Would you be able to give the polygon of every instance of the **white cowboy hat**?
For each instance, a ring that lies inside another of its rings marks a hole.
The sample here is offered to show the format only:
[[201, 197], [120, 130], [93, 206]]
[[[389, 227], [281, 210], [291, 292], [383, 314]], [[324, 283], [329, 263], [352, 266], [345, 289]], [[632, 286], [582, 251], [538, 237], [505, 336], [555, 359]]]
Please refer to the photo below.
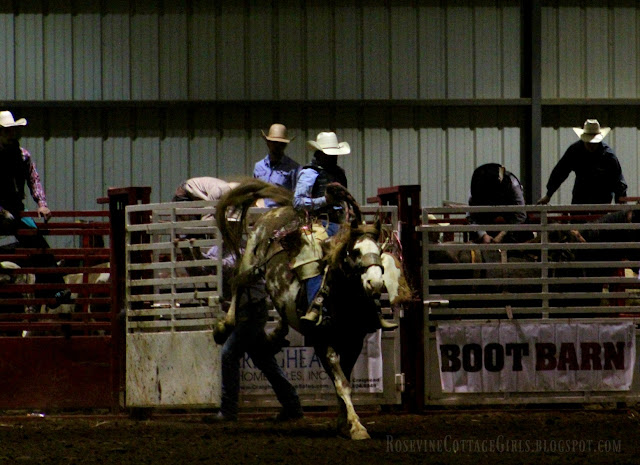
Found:
[[0, 126], [5, 127], [26, 126], [28, 121], [24, 118], [18, 119], [20, 120], [15, 121], [13, 116], [10, 111], [0, 111]]
[[334, 132], [322, 132], [317, 135], [316, 141], [307, 141], [307, 145], [310, 150], [319, 150], [328, 155], [345, 155], [351, 152], [349, 144], [346, 142], [342, 142], [338, 143], [338, 138]]
[[607, 127], [601, 127], [599, 123], [596, 119], [587, 119], [584, 124], [584, 128], [573, 128], [574, 131], [582, 141], [590, 143], [598, 143], [602, 141], [606, 135], [610, 132], [611, 128]]
[[276, 123], [271, 125], [271, 126], [267, 135], [261, 129], [262, 137], [269, 141], [288, 143], [291, 141], [287, 136], [287, 128], [282, 124]]

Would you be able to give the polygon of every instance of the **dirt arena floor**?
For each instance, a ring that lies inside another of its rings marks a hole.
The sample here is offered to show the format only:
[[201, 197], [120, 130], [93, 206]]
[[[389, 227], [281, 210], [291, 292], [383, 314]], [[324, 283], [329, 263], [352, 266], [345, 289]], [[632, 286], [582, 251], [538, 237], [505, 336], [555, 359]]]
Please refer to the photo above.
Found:
[[236, 423], [214, 423], [211, 415], [154, 413], [149, 420], [134, 420], [125, 415], [54, 414], [41, 416], [23, 413], [0, 416], [0, 464], [216, 464], [281, 464], [285, 465], [401, 463], [432, 464], [552, 464], [640, 463], [640, 415], [635, 407], [613, 409], [593, 406], [581, 408], [450, 410], [428, 411], [420, 414], [363, 412], [362, 419], [373, 439], [365, 441], [352, 441], [336, 435], [334, 418], [332, 412], [309, 412], [304, 419], [286, 423], [276, 423], [266, 416], [246, 415]]

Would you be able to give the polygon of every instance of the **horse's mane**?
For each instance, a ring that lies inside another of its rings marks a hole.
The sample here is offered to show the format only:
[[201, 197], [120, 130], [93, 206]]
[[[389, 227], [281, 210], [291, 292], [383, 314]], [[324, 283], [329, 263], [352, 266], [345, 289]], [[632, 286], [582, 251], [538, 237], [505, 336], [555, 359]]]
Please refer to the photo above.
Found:
[[251, 207], [260, 199], [270, 199], [282, 206], [292, 206], [293, 202], [293, 193], [285, 188], [259, 180], [259, 179], [248, 178], [241, 182], [238, 186], [224, 194], [218, 202], [216, 219], [223, 241], [237, 257], [239, 255], [241, 245], [239, 235], [232, 232], [229, 226], [229, 215], [239, 215], [239, 219], [241, 226], [240, 231], [245, 230], [247, 210]]

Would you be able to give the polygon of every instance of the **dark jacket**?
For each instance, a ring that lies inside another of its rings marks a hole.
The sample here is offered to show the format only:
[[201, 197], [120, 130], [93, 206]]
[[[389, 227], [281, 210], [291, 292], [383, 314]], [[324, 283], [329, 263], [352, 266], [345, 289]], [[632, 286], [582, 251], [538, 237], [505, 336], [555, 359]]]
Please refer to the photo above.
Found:
[[614, 199], [617, 203], [620, 198], [627, 195], [627, 185], [622, 172], [620, 164], [612, 148], [602, 141], [596, 152], [589, 152], [585, 147], [583, 141], [579, 140], [570, 145], [551, 173], [547, 185], [547, 196], [551, 197], [565, 180], [571, 172], [575, 172], [575, 181], [572, 193], [572, 204], [609, 204]]
[[[503, 168], [499, 163], [489, 163], [476, 168], [472, 176], [469, 202], [469, 206], [503, 206], [525, 205], [524, 195], [522, 186], [517, 176]], [[472, 213], [467, 216], [468, 220], [471, 224], [495, 224], [499, 223], [514, 224], [524, 223], [527, 219], [525, 211], [509, 212], [501, 212], [498, 207], [494, 211], [482, 213]], [[524, 237], [518, 238], [512, 233], [507, 234], [509, 240], [518, 242], [529, 239], [530, 233]], [[485, 230], [474, 233], [472, 239], [479, 239], [487, 233]], [[496, 233], [488, 233], [494, 237]], [[501, 167], [503, 172], [501, 177]]]

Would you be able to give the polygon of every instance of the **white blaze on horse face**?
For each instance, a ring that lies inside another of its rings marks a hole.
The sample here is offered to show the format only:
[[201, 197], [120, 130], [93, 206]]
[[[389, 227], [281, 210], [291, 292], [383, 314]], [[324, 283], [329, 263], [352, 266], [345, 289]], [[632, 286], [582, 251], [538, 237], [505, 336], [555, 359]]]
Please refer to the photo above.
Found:
[[[371, 296], [379, 296], [382, 292], [384, 284], [383, 277], [383, 271], [381, 266], [377, 266], [370, 266], [362, 273], [361, 278], [363, 287], [367, 294]], [[373, 240], [369, 238], [366, 238], [359, 241], [354, 245], [354, 249], [359, 251], [362, 257], [366, 254], [372, 253], [379, 256], [380, 254], [380, 250], [378, 244]]]

